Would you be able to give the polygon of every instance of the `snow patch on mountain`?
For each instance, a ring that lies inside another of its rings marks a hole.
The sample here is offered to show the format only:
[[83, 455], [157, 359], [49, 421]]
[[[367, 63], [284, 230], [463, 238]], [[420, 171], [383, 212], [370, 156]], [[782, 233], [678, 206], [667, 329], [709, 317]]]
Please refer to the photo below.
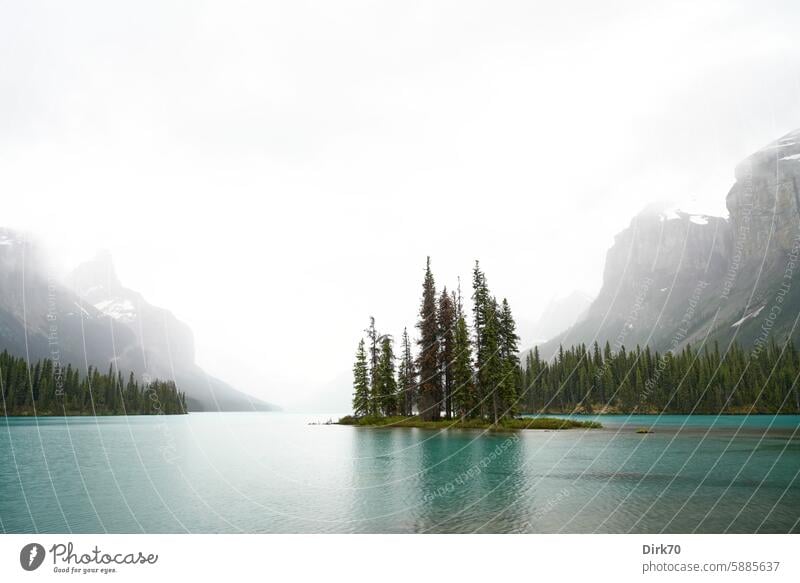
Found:
[[680, 209], [681, 208], [669, 208], [671, 209], [664, 210], [660, 212], [659, 217], [662, 222], [666, 221], [687, 219], [691, 222], [700, 225], [708, 225], [709, 215], [698, 213], [690, 213]]
[[766, 306], [762, 306], [757, 309], [751, 313], [747, 314], [739, 320], [731, 325], [731, 327], [737, 327], [749, 319], [757, 317], [764, 308]]
[[74, 305], [82, 312], [85, 317], [92, 317], [90, 313], [79, 303], [74, 301]]
[[137, 313], [135, 307], [131, 301], [127, 299], [116, 299], [105, 300], [97, 303], [93, 306], [98, 310], [116, 320], [127, 323], [133, 322], [136, 318]]

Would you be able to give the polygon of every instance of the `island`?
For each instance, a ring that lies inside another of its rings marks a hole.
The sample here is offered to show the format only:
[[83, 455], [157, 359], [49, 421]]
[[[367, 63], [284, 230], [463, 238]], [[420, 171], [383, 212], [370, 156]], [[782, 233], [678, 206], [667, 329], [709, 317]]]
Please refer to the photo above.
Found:
[[602, 428], [601, 424], [595, 421], [584, 421], [547, 417], [513, 418], [505, 418], [496, 423], [483, 419], [440, 419], [436, 421], [426, 421], [414, 416], [409, 417], [401, 416], [386, 417], [382, 416], [369, 416], [365, 417], [345, 416], [338, 420], [338, 425], [350, 425], [362, 427], [382, 427], [386, 428], [395, 427], [449, 430], [447, 429], [480, 429], [492, 431], [510, 431], [531, 429], [548, 430], [560, 430], [576, 428], [585, 428], [589, 429]]

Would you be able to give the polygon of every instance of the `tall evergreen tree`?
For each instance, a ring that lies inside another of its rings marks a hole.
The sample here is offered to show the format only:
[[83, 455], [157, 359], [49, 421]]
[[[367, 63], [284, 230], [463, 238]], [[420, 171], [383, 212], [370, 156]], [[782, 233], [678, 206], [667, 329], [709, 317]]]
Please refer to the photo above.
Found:
[[463, 418], [476, 416], [478, 412], [478, 403], [475, 395], [474, 374], [472, 368], [472, 359], [470, 337], [465, 317], [462, 313], [457, 319], [454, 337], [454, 361], [452, 369], [453, 374], [452, 383], [453, 388], [452, 393], [453, 406], [457, 415]]
[[376, 387], [378, 402], [378, 409], [383, 415], [390, 416], [397, 414], [397, 385], [395, 377], [395, 359], [392, 338], [388, 335], [384, 335], [382, 338], [379, 360], [376, 370], [377, 382]]
[[492, 406], [489, 379], [493, 371], [487, 371], [486, 366], [490, 356], [494, 352], [487, 346], [486, 329], [488, 324], [487, 319], [490, 314], [494, 314], [492, 303], [485, 275], [480, 268], [479, 262], [476, 260], [473, 272], [473, 320], [474, 334], [475, 378], [476, 382], [474, 394], [478, 410], [474, 413], [478, 416], [486, 416]]
[[485, 413], [496, 424], [502, 416], [502, 398], [504, 366], [501, 351], [501, 345], [497, 301], [491, 297], [484, 307], [483, 318], [485, 323], [482, 333], [482, 368], [476, 372], [480, 387], [480, 397], [483, 401]]
[[370, 413], [371, 405], [371, 401], [368, 366], [364, 340], [360, 339], [356, 353], [356, 359], [353, 368], [353, 411], [356, 416], [364, 416]]
[[436, 420], [440, 418], [441, 406], [440, 399], [441, 391], [439, 369], [439, 341], [436, 302], [436, 294], [434, 278], [430, 266], [430, 257], [428, 257], [423, 285], [423, 293], [417, 326], [420, 331], [418, 364], [419, 378], [419, 415], [422, 420]]
[[369, 360], [369, 390], [370, 394], [369, 403], [369, 413], [374, 415], [378, 414], [378, 407], [377, 372], [379, 357], [381, 339], [375, 325], [375, 318], [370, 315], [370, 325], [365, 331], [368, 340]]
[[402, 415], [409, 416], [413, 415], [413, 408], [416, 401], [416, 372], [408, 333], [405, 327], [402, 338], [400, 364], [398, 368], [398, 403]]
[[444, 405], [445, 416], [448, 420], [452, 418], [453, 405], [452, 401], [453, 377], [454, 336], [455, 320], [455, 308], [452, 298], [445, 287], [440, 295], [438, 307], [438, 319], [440, 348], [439, 355], [439, 366], [441, 377], [442, 400]]
[[518, 350], [519, 337], [516, 333], [516, 325], [513, 318], [508, 301], [504, 298], [502, 302], [498, 320], [499, 344], [503, 372], [500, 394], [502, 405], [502, 416], [513, 416], [518, 408], [519, 363]]

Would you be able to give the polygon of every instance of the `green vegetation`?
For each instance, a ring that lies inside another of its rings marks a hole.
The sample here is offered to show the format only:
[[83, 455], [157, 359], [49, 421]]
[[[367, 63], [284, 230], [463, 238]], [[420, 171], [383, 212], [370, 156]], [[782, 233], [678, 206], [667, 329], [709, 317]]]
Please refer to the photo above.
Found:
[[435, 429], [487, 429], [495, 431], [534, 429], [560, 430], [574, 428], [600, 428], [602, 424], [591, 421], [578, 421], [570, 419], [560, 419], [540, 417], [524, 418], [505, 418], [495, 424], [490, 421], [476, 418], [429, 421], [417, 417], [395, 416], [367, 416], [363, 417], [347, 416], [340, 419], [338, 424], [365, 427], [397, 427]]
[[490, 292], [485, 275], [476, 261], [473, 273], [473, 325], [471, 338], [461, 296], [460, 283], [457, 293], [448, 293], [446, 286], [438, 296], [429, 257], [424, 274], [417, 328], [419, 332], [417, 357], [413, 358], [407, 328], [403, 331], [400, 362], [396, 368], [392, 335], [378, 333], [373, 316], [364, 338], [359, 341], [353, 372], [353, 410], [356, 418], [409, 418], [416, 413], [421, 422], [459, 419], [459, 424], [475, 422], [479, 427], [517, 423], [521, 373], [519, 365], [516, 326], [507, 300], [498, 301]]
[[174, 383], [155, 380], [141, 384], [136, 381], [132, 372], [125, 383], [122, 373], [110, 367], [107, 375], [90, 366], [86, 375], [82, 377], [78, 370], [69, 365], [62, 367], [57, 363], [47, 358], [29, 366], [25, 359], [12, 356], [5, 351], [0, 354], [0, 392], [4, 416], [45, 415], [72, 415], [181, 414], [186, 412], [185, 394], [177, 390]]
[[716, 343], [701, 350], [688, 346], [676, 353], [668, 352], [664, 354], [637, 346], [629, 352], [623, 345], [614, 353], [607, 342], [602, 351], [596, 342], [589, 351], [585, 345], [559, 350], [554, 359], [548, 362], [541, 359], [537, 349], [528, 354], [522, 376], [521, 394], [522, 410], [530, 412], [570, 413], [581, 412], [707, 414], [773, 413], [800, 414], [800, 393], [797, 386], [800, 373], [800, 356], [792, 341], [779, 345], [774, 343], [759, 345], [748, 351], [735, 344], [727, 348], [727, 353], [722, 352]]

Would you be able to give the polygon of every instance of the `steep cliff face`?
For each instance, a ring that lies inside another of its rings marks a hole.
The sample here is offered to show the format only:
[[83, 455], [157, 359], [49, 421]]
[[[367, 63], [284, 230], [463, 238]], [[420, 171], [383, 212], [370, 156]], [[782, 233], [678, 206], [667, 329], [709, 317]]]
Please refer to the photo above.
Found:
[[76, 269], [64, 284], [50, 276], [45, 266], [45, 258], [36, 243], [9, 229], [0, 229], [0, 349], [33, 360], [51, 358], [84, 370], [89, 365], [106, 370], [112, 362], [120, 370], [175, 381], [179, 389], [186, 392], [188, 407], [194, 411], [237, 411], [272, 410], [276, 407], [245, 394], [203, 371], [194, 361], [194, 339], [191, 329], [167, 310], [150, 304], [137, 292], [123, 286], [117, 278], [110, 256], [103, 254]]
[[800, 201], [798, 197], [798, 181], [800, 177], [800, 130], [795, 130], [745, 159], [735, 168], [736, 182], [729, 192], [726, 201], [731, 223], [739, 241], [744, 260], [749, 261], [766, 259], [781, 262], [785, 254], [791, 250], [797, 236], [800, 214]]
[[800, 264], [797, 259], [800, 248], [800, 133], [798, 129], [755, 153], [737, 166], [735, 183], [727, 197], [728, 219], [675, 212], [665, 213], [646, 212], [634, 218], [628, 228], [618, 234], [607, 256], [602, 289], [591, 306], [586, 319], [539, 347], [543, 356], [550, 357], [560, 344], [609, 342], [613, 348], [649, 345], [657, 350], [680, 349], [687, 343], [718, 342], [722, 345], [734, 340], [748, 346], [771, 340], [779, 342], [789, 336], [800, 338], [800, 331], [795, 325], [800, 309]]
[[800, 130], [796, 130], [763, 148], [740, 163], [736, 169], [736, 182], [729, 192], [726, 202], [730, 217], [733, 235], [726, 276], [720, 294], [722, 305], [719, 326], [711, 326], [711, 337], [725, 341], [733, 338], [747, 345], [772, 340], [779, 342], [789, 336], [800, 337], [795, 321], [800, 309], [800, 267], [797, 263], [800, 250], [800, 197], [798, 190], [800, 179]]
[[543, 356], [548, 357], [555, 353], [559, 344], [569, 345], [578, 343], [609, 342], [616, 351], [621, 346], [649, 345], [662, 351], [674, 340], [675, 333], [696, 321], [696, 311], [711, 286], [722, 276], [730, 242], [730, 227], [724, 219], [674, 211], [663, 213], [647, 211], [635, 217], [629, 227], [616, 236], [614, 244], [607, 253], [603, 285], [596, 299], [590, 307], [587, 316], [579, 323], [540, 347]]

